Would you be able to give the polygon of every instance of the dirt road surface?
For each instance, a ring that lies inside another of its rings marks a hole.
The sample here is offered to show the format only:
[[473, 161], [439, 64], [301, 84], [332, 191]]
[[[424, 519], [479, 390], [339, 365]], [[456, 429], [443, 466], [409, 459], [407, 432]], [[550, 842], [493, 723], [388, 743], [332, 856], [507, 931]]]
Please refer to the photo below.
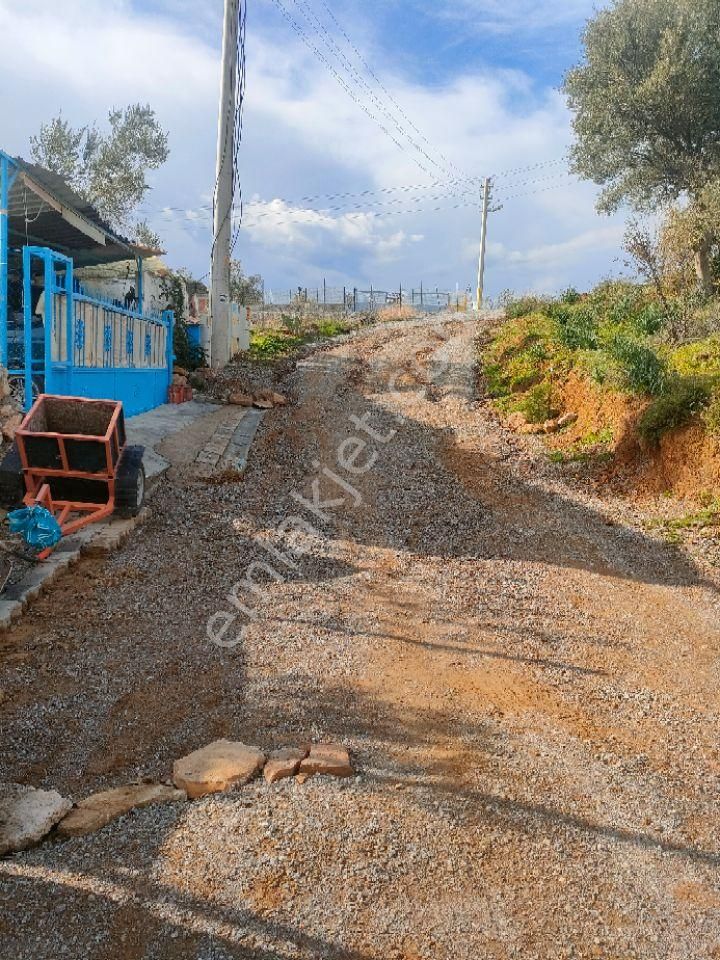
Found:
[[588, 958], [683, 960], [720, 957], [720, 729], [718, 707], [720, 597], [717, 581], [675, 550], [626, 524], [624, 508], [592, 491], [568, 488], [537, 446], [506, 433], [475, 389], [475, 324], [443, 319], [379, 329], [304, 359], [289, 384], [293, 405], [266, 417], [243, 480], [214, 484], [195, 479], [181, 462], [156, 498], [154, 517], [113, 559], [84, 564], [41, 601], [0, 646], [1, 778], [57, 789], [74, 799], [140, 778], [169, 779], [174, 759], [220, 736], [271, 749], [311, 739], [340, 740], [352, 748], [357, 778], [253, 783], [232, 794], [135, 811], [92, 836], [52, 842], [0, 862], [0, 954], [10, 960], [196, 960], [318, 958], [357, 960], [450, 960]]

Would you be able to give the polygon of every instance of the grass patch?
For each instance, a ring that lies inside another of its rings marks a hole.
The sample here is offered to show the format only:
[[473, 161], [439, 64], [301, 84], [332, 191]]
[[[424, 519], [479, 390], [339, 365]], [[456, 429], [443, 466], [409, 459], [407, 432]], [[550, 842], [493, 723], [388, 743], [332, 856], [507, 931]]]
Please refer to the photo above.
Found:
[[251, 331], [248, 355], [252, 360], [268, 362], [286, 357], [296, 348], [305, 342], [305, 336], [277, 330]]
[[605, 428], [598, 431], [594, 431], [579, 439], [566, 450], [555, 450], [550, 452], [549, 457], [551, 462], [563, 465], [573, 463], [606, 462], [612, 459], [612, 453], [610, 448], [614, 441], [614, 435], [611, 428]]
[[336, 319], [320, 319], [307, 326], [288, 322], [285, 329], [255, 330], [251, 332], [248, 355], [251, 360], [262, 362], [270, 362], [285, 358], [299, 347], [316, 341], [346, 334], [354, 329], [354, 325], [346, 320]]
[[681, 543], [685, 534], [709, 529], [720, 528], [720, 498], [711, 498], [706, 506], [699, 510], [687, 514], [678, 518], [652, 520], [647, 525], [647, 529], [659, 531], [665, 540], [670, 543]]

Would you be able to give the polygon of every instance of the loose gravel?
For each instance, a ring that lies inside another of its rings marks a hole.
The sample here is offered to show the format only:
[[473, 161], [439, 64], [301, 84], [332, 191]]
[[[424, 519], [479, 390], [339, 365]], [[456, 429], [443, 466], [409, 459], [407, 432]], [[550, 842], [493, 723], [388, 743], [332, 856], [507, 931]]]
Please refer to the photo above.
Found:
[[[371, 331], [306, 356], [277, 383], [293, 404], [265, 418], [243, 480], [209, 484], [177, 468], [157, 496], [153, 518], [109, 561], [83, 562], [2, 641], [0, 777], [80, 797], [134, 780], [169, 778], [173, 760], [220, 736], [258, 745], [264, 752], [318, 738], [346, 743], [359, 775], [349, 780], [257, 781], [231, 794], [132, 812], [93, 836], [53, 842], [0, 862], [2, 954], [17, 960], [300, 958], [395, 960], [602, 958], [682, 960], [720, 956], [719, 711], [720, 592], [713, 571], [644, 530], [640, 509], [589, 485], [569, 484], [547, 460], [537, 442], [505, 432], [477, 390], [474, 367], [476, 324], [444, 317]], [[207, 625], [230, 622], [233, 590], [250, 572], [257, 590], [234, 589], [252, 614], [231, 623], [220, 647], [208, 640]], [[324, 506], [311, 511], [314, 480]]]

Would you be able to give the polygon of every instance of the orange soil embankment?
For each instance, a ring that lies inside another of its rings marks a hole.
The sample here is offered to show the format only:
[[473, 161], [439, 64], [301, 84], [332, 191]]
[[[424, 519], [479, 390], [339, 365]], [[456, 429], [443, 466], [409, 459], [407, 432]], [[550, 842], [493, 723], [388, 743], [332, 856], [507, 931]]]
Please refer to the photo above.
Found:
[[690, 499], [711, 493], [720, 493], [720, 441], [708, 434], [697, 417], [688, 425], [668, 432], [662, 439], [658, 447], [650, 449], [641, 445], [637, 429], [638, 421], [649, 402], [627, 394], [603, 389], [573, 372], [569, 376], [562, 390], [561, 401], [565, 412], [577, 414], [578, 419], [567, 431], [547, 438], [550, 449], [567, 452], [608, 430], [612, 431], [613, 462], [606, 465], [605, 473], [608, 478], [628, 479], [631, 474], [633, 492], [639, 495], [655, 496], [667, 492]]

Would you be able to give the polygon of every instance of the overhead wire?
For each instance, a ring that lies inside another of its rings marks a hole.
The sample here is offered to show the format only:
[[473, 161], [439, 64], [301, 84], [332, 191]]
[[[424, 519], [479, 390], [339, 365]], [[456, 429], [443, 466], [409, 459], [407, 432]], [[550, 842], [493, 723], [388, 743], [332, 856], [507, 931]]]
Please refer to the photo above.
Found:
[[[306, 0], [292, 0], [296, 7], [302, 8], [305, 12], [305, 18], [308, 23], [314, 23], [324, 39], [326, 48], [333, 53], [344, 70], [356, 87], [364, 90], [375, 106], [397, 130], [400, 135], [423, 157], [432, 165], [436, 167], [446, 175], [452, 172], [446, 165], [438, 162], [414, 138], [403, 124], [385, 105], [378, 97], [371, 86], [359, 73]], [[341, 27], [341, 32], [347, 36]]]
[[436, 149], [438, 155], [448, 167], [460, 174], [464, 175], [460, 169], [439, 150], [433, 146], [425, 135], [413, 122], [399, 103], [387, 89], [338, 20], [334, 12], [325, 0], [320, 0], [322, 5], [358, 59], [388, 99], [395, 107], [401, 117], [427, 145], [431, 149]]
[[373, 112], [358, 98], [342, 76], [338, 72], [333, 65], [317, 47], [309, 37], [302, 27], [287, 9], [281, 0], [271, 0], [301, 40], [326, 67], [334, 78], [348, 95], [400, 150], [410, 157], [422, 171], [432, 177], [432, 174], [422, 162], [422, 161], [407, 151], [404, 146]]

